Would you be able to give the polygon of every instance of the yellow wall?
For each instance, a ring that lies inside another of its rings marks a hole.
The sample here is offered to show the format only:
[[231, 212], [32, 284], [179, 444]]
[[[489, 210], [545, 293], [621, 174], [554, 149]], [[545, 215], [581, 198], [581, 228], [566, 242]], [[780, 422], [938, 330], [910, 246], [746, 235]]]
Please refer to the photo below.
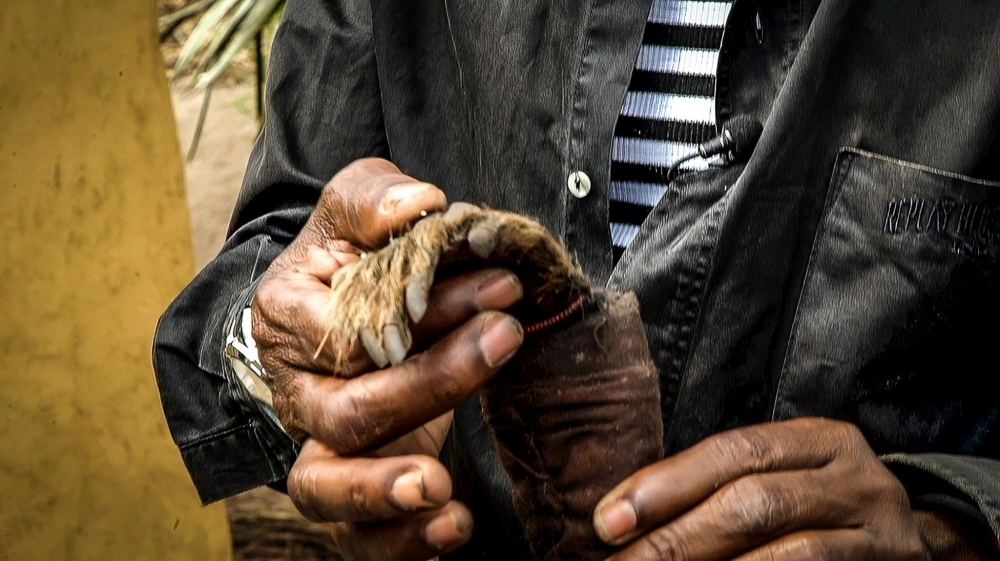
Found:
[[183, 190], [183, 171], [156, 41], [154, 0], [3, 0], [0, 4], [0, 559], [223, 559], [230, 555], [223, 507], [201, 508], [165, 427], [150, 365], [150, 341], [157, 316], [192, 273], [189, 225]]

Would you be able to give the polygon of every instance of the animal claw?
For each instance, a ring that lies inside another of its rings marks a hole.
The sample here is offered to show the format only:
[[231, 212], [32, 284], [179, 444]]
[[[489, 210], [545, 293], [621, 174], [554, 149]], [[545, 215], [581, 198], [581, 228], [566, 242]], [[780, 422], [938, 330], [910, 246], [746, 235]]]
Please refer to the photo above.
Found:
[[390, 362], [394, 365], [398, 364], [405, 359], [411, 343], [409, 334], [409, 330], [396, 324], [388, 324], [383, 329], [384, 351]]
[[434, 277], [434, 268], [437, 263], [432, 263], [431, 267], [417, 274], [412, 275], [405, 289], [405, 301], [408, 313], [411, 319], [415, 324], [420, 322], [427, 310], [428, 304], [429, 293]]
[[499, 225], [496, 220], [488, 219], [473, 226], [468, 233], [468, 241], [471, 251], [478, 257], [482, 259], [487, 259], [493, 252], [497, 245]]
[[421, 322], [428, 310], [430, 293], [439, 263], [467, 262], [472, 266], [508, 267], [521, 280], [526, 298], [509, 310], [523, 321], [538, 321], [564, 310], [572, 301], [589, 292], [589, 282], [565, 250], [539, 223], [516, 214], [481, 209], [468, 203], [453, 203], [444, 214], [435, 214], [417, 222], [409, 232], [390, 241], [389, 245], [337, 271], [331, 280], [330, 331], [338, 335], [333, 339], [334, 354], [338, 361], [336, 372], [350, 376], [342, 367], [359, 339], [378, 368], [404, 361], [412, 345], [411, 326]]
[[444, 220], [449, 222], [456, 223], [460, 222], [467, 216], [474, 213], [481, 213], [482, 209], [472, 204], [461, 202], [457, 202], [451, 204], [443, 216]]
[[384, 368], [389, 364], [389, 360], [381, 346], [373, 330], [369, 327], [365, 327], [360, 331], [359, 338], [373, 361], [379, 368]]

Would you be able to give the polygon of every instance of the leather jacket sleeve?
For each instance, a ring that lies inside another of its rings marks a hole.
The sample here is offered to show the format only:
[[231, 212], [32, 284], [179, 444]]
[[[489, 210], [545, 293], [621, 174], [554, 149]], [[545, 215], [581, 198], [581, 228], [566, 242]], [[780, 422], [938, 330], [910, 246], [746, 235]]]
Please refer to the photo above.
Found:
[[[368, 2], [308, 0], [288, 3], [275, 43], [267, 89], [267, 121], [252, 153], [243, 187], [231, 222], [229, 238], [220, 254], [185, 288], [160, 319], [154, 342], [153, 360], [168, 425], [203, 502], [212, 502], [254, 487], [282, 480], [296, 457], [296, 447], [237, 379], [224, 352], [225, 340], [240, 313], [252, 300], [256, 284], [269, 265], [296, 235], [309, 216], [323, 186], [335, 172], [353, 160], [368, 156], [388, 156], [374, 56], [371, 46], [371, 20]], [[314, 65], [301, 62], [323, 56]]]

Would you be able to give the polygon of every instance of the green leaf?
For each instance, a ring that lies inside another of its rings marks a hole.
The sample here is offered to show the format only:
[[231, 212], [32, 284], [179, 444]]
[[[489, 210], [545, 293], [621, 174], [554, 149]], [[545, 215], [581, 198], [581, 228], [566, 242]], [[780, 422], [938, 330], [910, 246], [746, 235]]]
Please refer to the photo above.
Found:
[[189, 65], [216, 35], [217, 29], [221, 22], [225, 21], [225, 17], [240, 0], [216, 0], [215, 4], [203, 15], [184, 44], [175, 67], [175, 79], [183, 76]]
[[243, 48], [249, 44], [280, 7], [282, 0], [249, 0], [253, 4], [252, 8], [240, 22], [238, 29], [232, 35], [224, 51], [212, 61], [210, 68], [198, 77], [196, 88], [202, 88], [209, 87], [214, 84]]

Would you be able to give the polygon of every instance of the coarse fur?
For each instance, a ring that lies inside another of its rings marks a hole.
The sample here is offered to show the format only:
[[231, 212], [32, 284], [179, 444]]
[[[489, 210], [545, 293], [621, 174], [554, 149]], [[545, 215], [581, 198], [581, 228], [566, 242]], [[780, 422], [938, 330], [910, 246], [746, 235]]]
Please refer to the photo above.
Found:
[[421, 320], [426, 310], [430, 289], [436, 277], [444, 273], [485, 266], [509, 268], [517, 275], [524, 289], [524, 299], [510, 311], [523, 323], [542, 321], [559, 313], [590, 291], [589, 281], [561, 244], [538, 222], [517, 214], [480, 208], [466, 203], [454, 203], [445, 213], [435, 213], [420, 220], [405, 234], [390, 241], [388, 245], [337, 271], [332, 278], [326, 337], [321, 345], [331, 344], [337, 361], [335, 374], [349, 376], [343, 367], [351, 349], [360, 341], [379, 367], [404, 360], [413, 343], [410, 327]]

